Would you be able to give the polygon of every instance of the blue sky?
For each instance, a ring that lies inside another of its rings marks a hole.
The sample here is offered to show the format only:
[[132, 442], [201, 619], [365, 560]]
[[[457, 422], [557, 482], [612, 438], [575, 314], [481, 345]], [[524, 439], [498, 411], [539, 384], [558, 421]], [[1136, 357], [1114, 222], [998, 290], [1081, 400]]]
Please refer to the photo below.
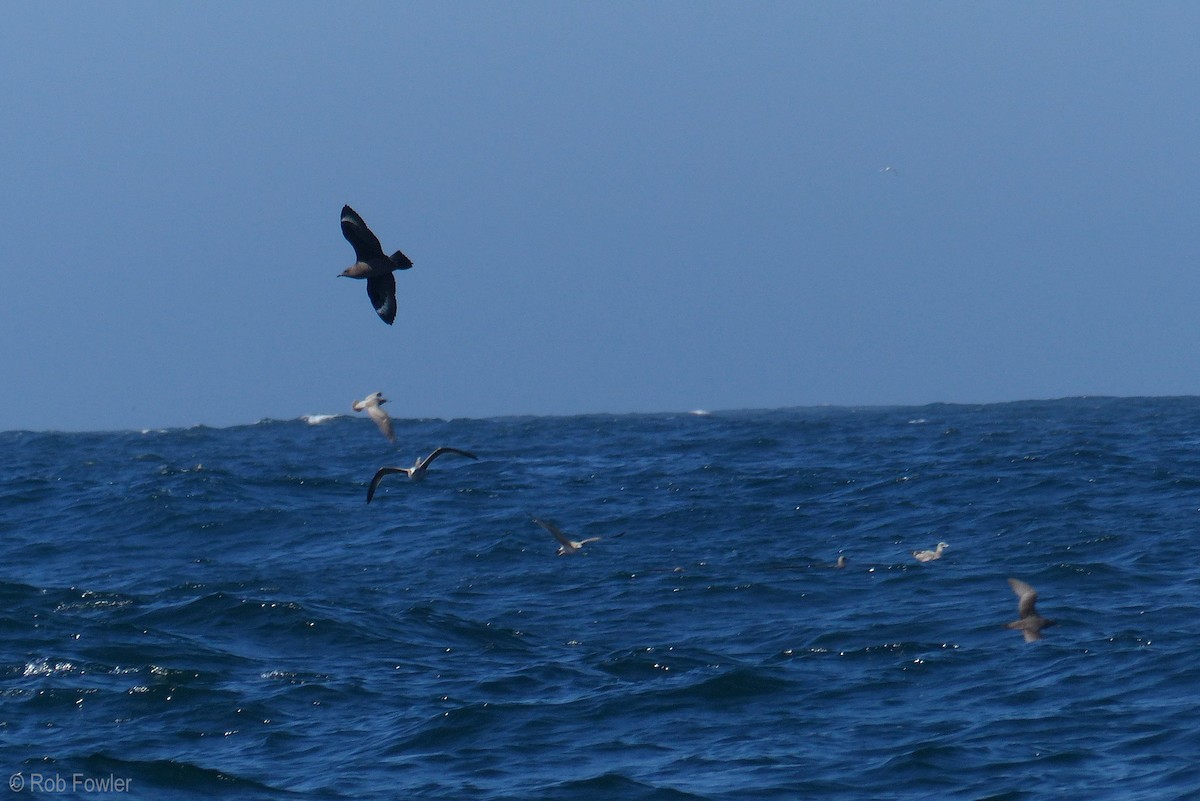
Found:
[[[397, 418], [1013, 400], [1086, 394], [1165, 395], [1198, 393], [1200, 102], [1199, 5], [1180, 3], [282, 3], [120, 3], [10, 5], [0, 28], [2, 215], [0, 230], [0, 429], [109, 429], [232, 424], [349, 410], [351, 400], [382, 389]], [[416, 267], [397, 275], [399, 314], [391, 329], [374, 316], [362, 283], [334, 277], [354, 260], [337, 222], [344, 202], [358, 210], [389, 250], [404, 249]]]

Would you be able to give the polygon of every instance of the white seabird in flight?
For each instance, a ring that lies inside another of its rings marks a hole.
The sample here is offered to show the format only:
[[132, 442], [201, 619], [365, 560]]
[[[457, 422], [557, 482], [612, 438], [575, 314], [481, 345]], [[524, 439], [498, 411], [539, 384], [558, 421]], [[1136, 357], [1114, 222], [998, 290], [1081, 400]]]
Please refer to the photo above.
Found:
[[533, 517], [533, 521], [552, 535], [559, 544], [557, 556], [578, 553], [584, 545], [592, 542], [599, 541], [602, 537], [591, 537], [576, 541], [571, 539], [569, 535], [553, 524]]
[[381, 408], [382, 404], [388, 402], [381, 392], [376, 392], [359, 401], [355, 401], [352, 405], [353, 411], [366, 411], [368, 415], [376, 424], [389, 441], [394, 441], [394, 434], [392, 422], [387, 412]]
[[395, 467], [381, 467], [374, 476], [369, 486], [367, 494], [367, 503], [370, 503], [380, 483], [386, 475], [401, 473], [407, 475], [410, 480], [415, 482], [423, 479], [430, 463], [442, 454], [451, 453], [474, 459], [479, 459], [475, 455], [464, 450], [448, 447], [439, 447], [426, 457], [422, 459], [418, 458], [413, 467], [409, 468]]

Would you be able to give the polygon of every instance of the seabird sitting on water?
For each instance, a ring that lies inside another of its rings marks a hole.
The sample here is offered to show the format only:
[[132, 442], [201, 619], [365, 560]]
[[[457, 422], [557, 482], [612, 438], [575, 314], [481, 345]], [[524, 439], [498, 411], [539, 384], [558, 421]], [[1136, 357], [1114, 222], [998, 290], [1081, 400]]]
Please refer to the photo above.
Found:
[[1019, 599], [1018, 605], [1019, 619], [1006, 624], [1006, 628], [1021, 630], [1027, 643], [1042, 639], [1040, 632], [1043, 628], [1055, 625], [1055, 621], [1041, 617], [1036, 610], [1037, 593], [1035, 589], [1025, 582], [1015, 578], [1007, 578], [1008, 583]]
[[439, 456], [446, 453], [452, 453], [474, 459], [479, 457], [466, 451], [449, 447], [439, 447], [426, 457], [422, 459], [418, 458], [413, 467], [409, 468], [395, 467], [381, 467], [374, 476], [369, 486], [367, 494], [367, 503], [370, 503], [377, 488], [384, 477], [391, 474], [401, 473], [406, 474], [411, 481], [419, 481], [423, 479], [431, 462]]
[[388, 400], [383, 397], [381, 392], [375, 392], [360, 401], [355, 401], [352, 405], [353, 411], [366, 411], [368, 415], [376, 424], [389, 441], [394, 441], [394, 434], [392, 422], [387, 412], [380, 407]]
[[357, 213], [346, 204], [341, 213], [341, 226], [344, 237], [354, 247], [357, 262], [342, 272], [340, 276], [367, 280], [367, 291], [373, 307], [382, 320], [390, 326], [394, 321], [397, 309], [393, 271], [410, 269], [413, 265], [412, 261], [399, 250], [388, 257], [383, 251], [380, 242]]
[[944, 542], [939, 542], [936, 547], [936, 550], [921, 550], [911, 552], [914, 558], [921, 562], [927, 562], [940, 559], [943, 549], [949, 546]]
[[[552, 535], [559, 544], [557, 556], [578, 553], [585, 544], [597, 541], [602, 537], [591, 537], [576, 541], [571, 539], [569, 535], [553, 524], [533, 517], [533, 521]], [[621, 536], [617, 534], [612, 536]]]

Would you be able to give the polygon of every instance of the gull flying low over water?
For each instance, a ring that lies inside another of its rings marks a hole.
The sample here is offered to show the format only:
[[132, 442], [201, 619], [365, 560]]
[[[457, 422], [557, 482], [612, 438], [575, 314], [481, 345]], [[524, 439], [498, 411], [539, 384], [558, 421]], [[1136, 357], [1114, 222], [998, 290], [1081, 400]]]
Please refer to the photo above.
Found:
[[1055, 625], [1055, 621], [1041, 617], [1036, 610], [1037, 593], [1035, 589], [1025, 582], [1015, 578], [1008, 578], [1007, 580], [1014, 593], [1019, 597], [1018, 605], [1019, 619], [1006, 624], [1006, 628], [1020, 630], [1023, 634], [1025, 642], [1031, 642], [1042, 639], [1041, 629]]
[[357, 262], [346, 269], [338, 276], [366, 279], [368, 296], [378, 316], [387, 324], [393, 324], [397, 308], [393, 271], [410, 269], [414, 263], [399, 250], [389, 256], [385, 254], [378, 239], [354, 210], [346, 204], [341, 213], [341, 229], [346, 240], [353, 246]]
[[913, 557], [920, 562], [927, 562], [940, 559], [943, 551], [949, 544], [944, 542], [938, 542], [935, 550], [918, 550], [912, 552]]
[[[533, 517], [533, 521], [552, 535], [559, 544], [557, 555], [575, 554], [581, 550], [584, 545], [592, 542], [599, 541], [602, 537], [591, 537], [576, 541], [571, 539], [569, 535], [553, 524]], [[620, 536], [625, 532], [620, 532], [612, 537]]]
[[387, 412], [381, 408], [382, 404], [388, 402], [381, 392], [376, 392], [359, 401], [355, 401], [352, 405], [353, 411], [365, 411], [372, 420], [376, 423], [380, 430], [389, 441], [395, 440], [392, 422]]
[[474, 459], [479, 459], [475, 455], [467, 451], [449, 447], [439, 447], [426, 457], [418, 459], [412, 468], [392, 467], [381, 467], [374, 476], [369, 486], [367, 494], [367, 503], [370, 503], [380, 483], [386, 475], [403, 473], [412, 481], [419, 481], [423, 479], [430, 463], [442, 454], [451, 453]]

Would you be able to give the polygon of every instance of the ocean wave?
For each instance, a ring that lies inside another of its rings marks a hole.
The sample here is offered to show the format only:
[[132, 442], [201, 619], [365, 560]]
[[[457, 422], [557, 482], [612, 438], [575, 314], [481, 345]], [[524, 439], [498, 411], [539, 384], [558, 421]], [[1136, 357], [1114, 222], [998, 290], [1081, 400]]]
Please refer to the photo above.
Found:
[[[1200, 428], [1200, 399], [730, 412], [726, 413], [397, 422], [400, 446], [389, 445], [368, 422], [282, 420], [241, 427], [172, 429], [160, 434], [5, 434], [0, 456], [0, 667], [6, 765], [131, 776], [141, 796], [280, 798], [823, 798], [1028, 797], [1033, 784], [1055, 797], [1190, 797], [1200, 792], [1194, 760], [1195, 609], [1199, 452], [1186, 444]], [[442, 443], [466, 447], [481, 461], [431, 470], [424, 482], [396, 484], [383, 503], [364, 504], [365, 485], [378, 466]], [[1038, 611], [1059, 623], [1034, 644], [1004, 626], [1018, 614], [1010, 575], [1038, 588]], [[551, 516], [572, 532], [605, 537], [577, 556], [561, 557], [532, 516]], [[951, 544], [939, 561], [919, 565], [909, 554], [943, 539]], [[846, 570], [830, 569], [839, 551], [850, 559]]]
[[301, 416], [299, 419], [310, 425], [318, 425], [349, 416], [344, 414], [314, 414]]

